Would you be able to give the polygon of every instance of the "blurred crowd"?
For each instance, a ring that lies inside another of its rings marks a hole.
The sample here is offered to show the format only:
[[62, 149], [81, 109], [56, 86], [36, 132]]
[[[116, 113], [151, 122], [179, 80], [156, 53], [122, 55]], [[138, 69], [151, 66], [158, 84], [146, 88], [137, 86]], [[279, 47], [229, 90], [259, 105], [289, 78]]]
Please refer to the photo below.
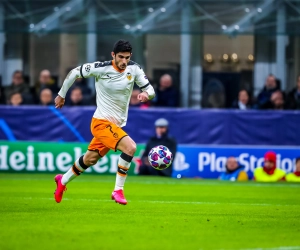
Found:
[[245, 90], [240, 90], [238, 96], [237, 101], [233, 103], [233, 108], [244, 110], [249, 109], [260, 109], [283, 110], [293, 110], [300, 109], [300, 76], [298, 76], [295, 86], [291, 91], [287, 92], [282, 91], [280, 85], [280, 81], [278, 81], [274, 75], [269, 75], [266, 80], [265, 84], [263, 88], [257, 96], [256, 98], [250, 98], [249, 93]]
[[[25, 79], [22, 71], [18, 70], [13, 73], [10, 85], [0, 88], [0, 104], [4, 104], [16, 106], [21, 105], [53, 105], [54, 99], [59, 90], [58, 83], [48, 70], [41, 70], [38, 80], [34, 86], [30, 86]], [[293, 89], [287, 93], [281, 90], [280, 81], [273, 75], [269, 75], [266, 80], [263, 88], [256, 97], [252, 97], [248, 91], [242, 88], [239, 92], [235, 99], [230, 108], [244, 110], [254, 109], [271, 110], [291, 110], [300, 109], [300, 75], [298, 78]], [[172, 77], [168, 74], [164, 74], [160, 78], [157, 84], [154, 84], [156, 91], [156, 96], [151, 102], [145, 103], [140, 103], [136, 96], [142, 91], [135, 85], [130, 102], [130, 107], [147, 108], [151, 106], [164, 107], [179, 107], [180, 103], [180, 93], [177, 87], [174, 85]], [[70, 106], [78, 106], [95, 105], [95, 95], [88, 85], [86, 79], [77, 79], [69, 91], [66, 97], [66, 101], [65, 105]], [[220, 100], [222, 96], [215, 98], [218, 93], [211, 93], [206, 98], [208, 101], [208, 105], [203, 105], [204, 108], [220, 108], [220, 106], [213, 104], [215, 99]]]

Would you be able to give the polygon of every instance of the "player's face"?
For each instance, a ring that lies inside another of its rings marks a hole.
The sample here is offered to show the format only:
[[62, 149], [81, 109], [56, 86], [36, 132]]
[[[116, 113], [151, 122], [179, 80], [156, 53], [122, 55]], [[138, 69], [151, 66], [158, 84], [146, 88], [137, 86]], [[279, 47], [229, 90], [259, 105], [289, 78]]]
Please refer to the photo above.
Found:
[[115, 54], [112, 52], [113, 59], [115, 60], [115, 63], [117, 67], [121, 70], [122, 70], [126, 69], [127, 65], [128, 64], [130, 60], [131, 54], [130, 52], [120, 52], [116, 54]]

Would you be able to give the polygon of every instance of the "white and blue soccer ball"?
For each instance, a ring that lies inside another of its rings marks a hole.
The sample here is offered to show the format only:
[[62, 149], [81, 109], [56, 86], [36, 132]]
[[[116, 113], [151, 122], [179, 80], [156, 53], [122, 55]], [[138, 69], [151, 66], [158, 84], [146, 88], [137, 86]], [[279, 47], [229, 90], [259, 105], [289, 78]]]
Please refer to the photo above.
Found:
[[158, 170], [162, 170], [168, 168], [172, 163], [173, 159], [173, 155], [170, 150], [166, 147], [162, 145], [160, 145], [151, 149], [148, 155], [148, 160], [152, 167]]

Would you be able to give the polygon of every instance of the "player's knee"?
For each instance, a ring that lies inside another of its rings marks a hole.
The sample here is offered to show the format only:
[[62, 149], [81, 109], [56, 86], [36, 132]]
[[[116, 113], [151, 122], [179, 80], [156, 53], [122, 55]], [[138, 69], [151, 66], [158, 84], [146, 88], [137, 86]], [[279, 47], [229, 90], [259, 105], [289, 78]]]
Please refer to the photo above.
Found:
[[129, 154], [127, 155], [133, 156], [136, 151], [136, 144], [135, 142], [131, 142], [126, 148], [126, 150], [124, 150], [124, 153]]
[[135, 142], [131, 142], [133, 143], [130, 145], [129, 151], [131, 152], [128, 152], [132, 155], [134, 155], [134, 154], [136, 151], [137, 147]]

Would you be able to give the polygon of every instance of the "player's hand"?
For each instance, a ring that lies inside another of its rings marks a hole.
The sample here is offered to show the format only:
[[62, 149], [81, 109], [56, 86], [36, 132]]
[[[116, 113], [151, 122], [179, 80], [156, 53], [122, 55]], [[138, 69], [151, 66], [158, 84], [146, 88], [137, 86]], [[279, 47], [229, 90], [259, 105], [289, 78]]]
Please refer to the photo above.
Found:
[[149, 100], [149, 96], [147, 92], [143, 92], [139, 94], [137, 98], [140, 102], [147, 102]]
[[64, 106], [65, 100], [65, 99], [58, 95], [55, 99], [54, 102], [55, 100], [55, 108], [59, 108], [60, 109]]

